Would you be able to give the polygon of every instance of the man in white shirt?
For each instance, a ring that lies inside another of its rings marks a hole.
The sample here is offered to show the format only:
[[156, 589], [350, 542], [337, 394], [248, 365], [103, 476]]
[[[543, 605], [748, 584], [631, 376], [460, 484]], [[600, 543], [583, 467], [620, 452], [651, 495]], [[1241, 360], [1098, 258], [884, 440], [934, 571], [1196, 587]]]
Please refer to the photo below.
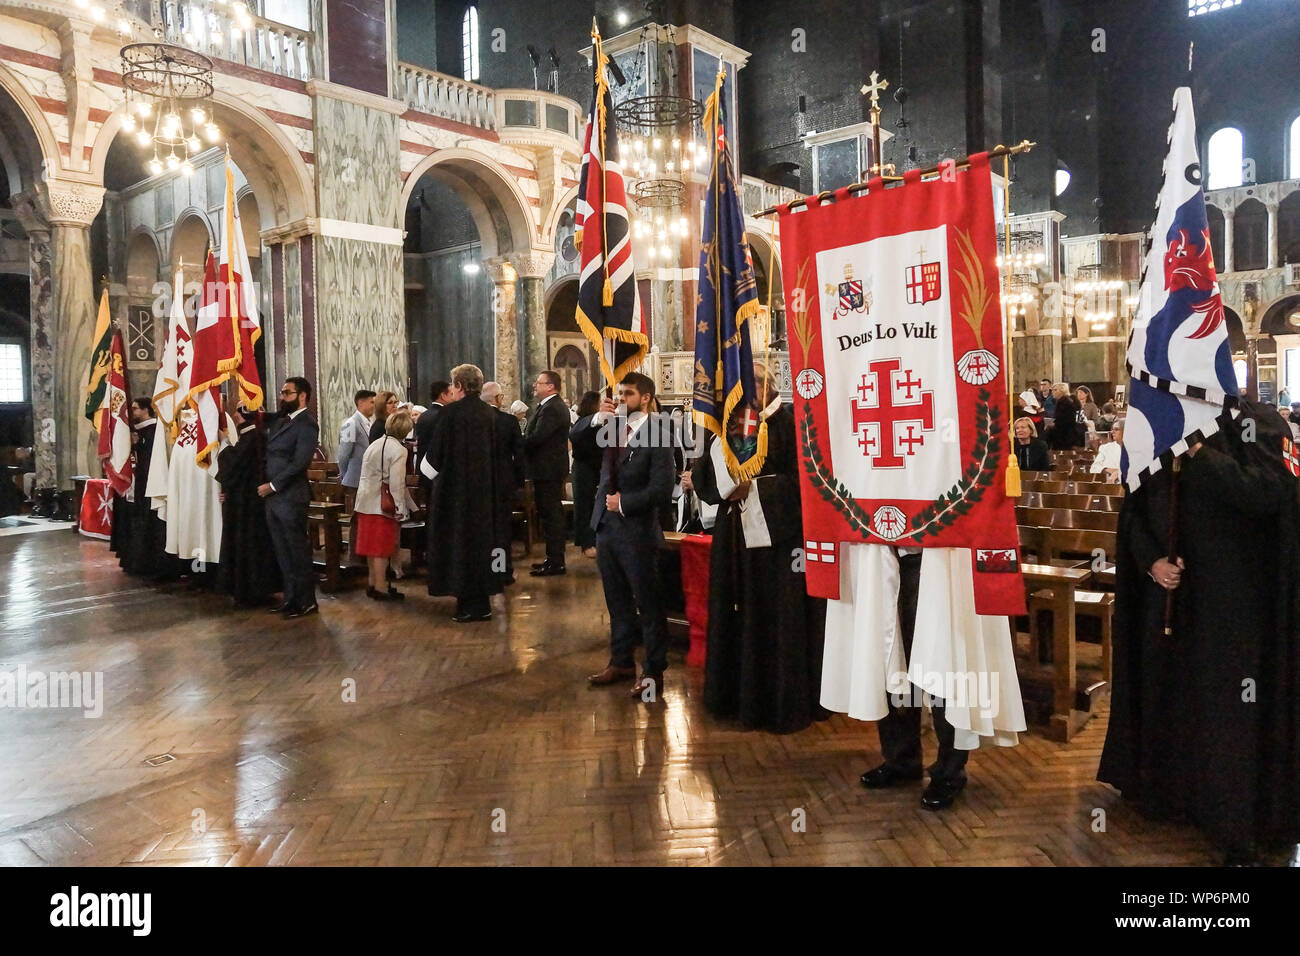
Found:
[[340, 485], [354, 489], [358, 488], [362, 460], [369, 444], [369, 433], [374, 412], [375, 391], [363, 389], [356, 392], [354, 398], [355, 412], [341, 425], [337, 455]]
[[1124, 421], [1121, 419], [1114, 422], [1111, 429], [1111, 441], [1103, 444], [1099, 448], [1090, 470], [1093, 474], [1101, 473], [1109, 481], [1118, 483], [1120, 476], [1121, 456]]

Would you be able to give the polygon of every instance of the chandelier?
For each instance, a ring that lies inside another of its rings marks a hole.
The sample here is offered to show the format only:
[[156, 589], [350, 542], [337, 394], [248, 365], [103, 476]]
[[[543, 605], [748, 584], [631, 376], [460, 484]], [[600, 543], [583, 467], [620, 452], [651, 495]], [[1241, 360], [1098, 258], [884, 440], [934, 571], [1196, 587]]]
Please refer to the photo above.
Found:
[[222, 134], [215, 121], [211, 99], [213, 94], [213, 66], [211, 60], [197, 52], [164, 42], [129, 43], [120, 50], [126, 101], [122, 129], [133, 136], [143, 149], [152, 146], [153, 156], [144, 165], [151, 176], [178, 169], [187, 176], [194, 172], [193, 160], [206, 146], [219, 142]]

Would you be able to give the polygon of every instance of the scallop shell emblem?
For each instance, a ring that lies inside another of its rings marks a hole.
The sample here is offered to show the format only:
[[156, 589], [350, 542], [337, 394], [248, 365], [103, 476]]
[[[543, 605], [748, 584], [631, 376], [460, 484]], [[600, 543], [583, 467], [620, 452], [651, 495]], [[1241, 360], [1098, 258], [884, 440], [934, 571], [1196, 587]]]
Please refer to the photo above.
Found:
[[874, 514], [872, 520], [873, 529], [881, 537], [887, 540], [894, 540], [900, 537], [906, 529], [906, 517], [900, 509], [891, 505], [886, 505], [879, 508]]
[[973, 385], [984, 385], [996, 378], [1000, 369], [998, 358], [987, 349], [976, 349], [967, 352], [958, 360], [957, 367], [959, 375], [964, 382]]

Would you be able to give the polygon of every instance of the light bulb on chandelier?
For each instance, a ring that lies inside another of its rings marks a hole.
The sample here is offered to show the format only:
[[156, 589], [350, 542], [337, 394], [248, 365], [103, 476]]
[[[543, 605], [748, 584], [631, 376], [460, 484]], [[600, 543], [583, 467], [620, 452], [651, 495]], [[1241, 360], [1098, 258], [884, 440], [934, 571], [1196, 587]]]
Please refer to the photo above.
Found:
[[163, 163], [155, 156], [154, 158], [150, 159], [146, 165], [148, 172], [153, 176], [159, 176], [163, 171]]

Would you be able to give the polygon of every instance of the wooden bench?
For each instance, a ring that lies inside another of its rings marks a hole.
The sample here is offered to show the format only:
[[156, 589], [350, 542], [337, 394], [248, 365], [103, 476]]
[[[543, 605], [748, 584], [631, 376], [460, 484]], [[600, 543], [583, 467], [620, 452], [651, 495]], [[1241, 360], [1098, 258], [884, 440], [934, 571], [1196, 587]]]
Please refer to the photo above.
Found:
[[[1032, 593], [1047, 593], [1054, 618], [1051, 662], [1051, 711], [1048, 724], [1048, 737], [1067, 743], [1091, 718], [1091, 703], [1105, 686], [1094, 684], [1085, 692], [1085, 708], [1077, 708], [1077, 664], [1075, 616], [1077, 591], [1091, 579], [1091, 571], [1085, 568], [1067, 568], [1046, 564], [1021, 564], [1021, 571], [1028, 591]], [[1033, 622], [1034, 611], [1031, 606], [1031, 663], [1036, 655], [1041, 662], [1043, 656]], [[1026, 697], [1031, 697], [1035, 678], [1028, 668], [1021, 676], [1021, 686], [1027, 690]]]
[[324, 560], [325, 578], [322, 588], [327, 594], [339, 590], [341, 576], [341, 559], [343, 551], [342, 527], [340, 520], [344, 506], [341, 502], [319, 501], [313, 500], [308, 507], [309, 529], [314, 537], [318, 536], [322, 546]]
[[[1113, 531], [1073, 528], [1039, 527], [1039, 556], [1045, 563], [1060, 566], [1072, 566], [1077, 570], [1087, 570], [1090, 580], [1094, 571], [1112, 567], [1117, 548], [1117, 534]], [[1074, 605], [1070, 612], [1096, 618], [1100, 625], [1103, 680], [1110, 682], [1111, 675], [1114, 593], [1097, 590], [1076, 590]], [[1039, 639], [1038, 612], [1049, 611], [1053, 614], [1053, 634], [1067, 627], [1073, 639], [1075, 629], [1073, 618], [1067, 622], [1058, 614], [1062, 610], [1052, 587], [1037, 591], [1030, 590], [1028, 602], [1032, 646], [1038, 647], [1041, 656], [1048, 646]], [[1059, 643], [1053, 640], [1053, 650]]]
[[1119, 517], [1117, 513], [1105, 511], [1095, 512], [1049, 507], [1037, 508], [1017, 506], [1016, 515], [1018, 524], [1050, 528], [1072, 528], [1105, 531], [1116, 531]]

